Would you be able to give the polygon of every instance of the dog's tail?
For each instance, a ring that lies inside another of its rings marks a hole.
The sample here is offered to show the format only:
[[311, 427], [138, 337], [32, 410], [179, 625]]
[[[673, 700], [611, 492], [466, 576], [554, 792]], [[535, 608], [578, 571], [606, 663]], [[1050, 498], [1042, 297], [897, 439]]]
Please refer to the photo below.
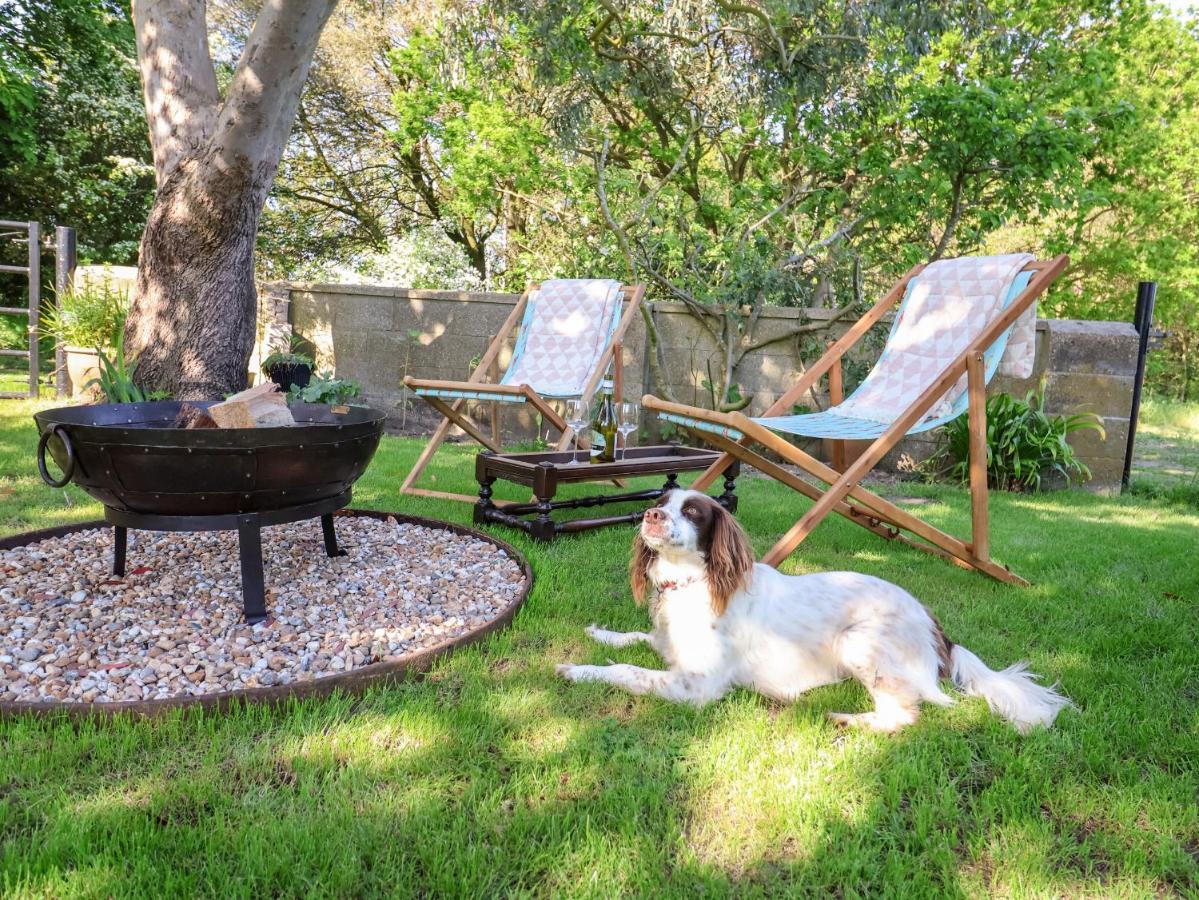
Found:
[[1022, 734], [1037, 725], [1050, 726], [1063, 708], [1073, 706], [1072, 702], [1052, 687], [1046, 687], [1035, 682], [1037, 676], [1027, 671], [1025, 662], [1017, 663], [1001, 671], [993, 671], [976, 655], [962, 646], [954, 644], [950, 653], [950, 676], [953, 682], [966, 693], [984, 698], [992, 710], [1012, 723]]

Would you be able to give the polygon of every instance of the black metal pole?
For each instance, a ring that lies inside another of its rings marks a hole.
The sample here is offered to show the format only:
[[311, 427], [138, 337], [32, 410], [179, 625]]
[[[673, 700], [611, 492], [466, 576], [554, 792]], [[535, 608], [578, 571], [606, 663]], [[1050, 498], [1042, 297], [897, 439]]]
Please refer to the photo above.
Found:
[[[72, 289], [77, 259], [75, 228], [59, 225], [55, 231], [55, 274], [56, 306], [61, 307], [64, 296]], [[59, 398], [66, 397], [68, 388], [64, 345], [60, 342], [55, 343], [55, 379], [56, 393]]]
[[34, 399], [39, 398], [39, 343], [40, 281], [40, 256], [41, 252], [39, 222], [27, 222], [28, 238], [28, 342], [29, 366], [28, 389], [29, 396]]
[[1156, 282], [1143, 281], [1139, 283], [1134, 319], [1134, 326], [1138, 332], [1139, 338], [1137, 362], [1134, 381], [1132, 402], [1122, 480], [1122, 491], [1129, 486], [1130, 478], [1146, 363], [1149, 339], [1152, 331], [1154, 309], [1157, 286]]

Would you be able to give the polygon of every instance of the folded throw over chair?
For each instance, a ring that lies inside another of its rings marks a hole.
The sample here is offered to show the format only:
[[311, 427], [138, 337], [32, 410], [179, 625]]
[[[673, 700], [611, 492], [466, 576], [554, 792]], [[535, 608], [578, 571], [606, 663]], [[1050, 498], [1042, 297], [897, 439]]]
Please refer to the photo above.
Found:
[[[813, 500], [814, 504], [763, 558], [775, 566], [792, 553], [824, 517], [833, 511], [885, 538], [895, 539], [1009, 583], [1028, 583], [990, 558], [986, 463], [986, 384], [1001, 366], [1022, 378], [1032, 374], [1036, 299], [1069, 265], [1066, 255], [1041, 263], [1026, 254], [944, 260], [912, 269], [759, 418], [683, 406], [646, 395], [642, 405], [726, 451], [691, 487], [703, 491], [736, 457]], [[967, 542], [941, 531], [864, 488], [859, 482], [902, 438], [943, 424], [969, 411], [972, 538]], [[902, 297], [884, 351], [870, 373], [850, 397], [842, 399], [841, 358]], [[830, 408], [821, 414], [791, 415], [793, 408], [826, 373], [829, 377]], [[784, 434], [833, 440], [833, 466], [827, 466], [787, 441]], [[762, 455], [756, 444], [829, 485], [823, 490]], [[844, 440], [871, 440], [869, 447], [850, 465], [844, 465]]]
[[[620, 342], [637, 313], [645, 291], [644, 285], [627, 286], [611, 280], [571, 279], [549, 280], [526, 289], [467, 381], [442, 381], [405, 377], [406, 386], [445, 416], [401, 486], [402, 493], [476, 502], [475, 496], [415, 488], [415, 484], [454, 424], [490, 450], [501, 452], [495, 426], [490, 437], [465, 413], [467, 401], [530, 404], [562, 434], [556, 449], [566, 449], [574, 435], [564, 419], [548, 402], [553, 399], [591, 399], [609, 367], [613, 367], [617, 393], [622, 389]], [[511, 332], [519, 322], [519, 331], [510, 363], [499, 381], [486, 380]]]

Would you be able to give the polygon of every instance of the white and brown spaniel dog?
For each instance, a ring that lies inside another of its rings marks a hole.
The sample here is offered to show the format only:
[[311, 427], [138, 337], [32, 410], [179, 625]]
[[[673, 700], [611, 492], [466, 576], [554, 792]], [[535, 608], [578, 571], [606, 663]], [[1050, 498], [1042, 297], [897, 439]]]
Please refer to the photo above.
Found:
[[1037, 685], [1021, 663], [996, 673], [966, 648], [948, 641], [935, 617], [907, 591], [875, 577], [844, 571], [790, 577], [755, 561], [746, 535], [733, 516], [705, 494], [675, 489], [644, 515], [630, 570], [633, 593], [640, 603], [649, 597], [653, 632], [616, 633], [590, 626], [586, 633], [601, 643], [619, 648], [646, 641], [670, 667], [663, 672], [630, 665], [560, 665], [557, 672], [571, 681], [603, 681], [636, 693], [653, 693], [669, 700], [705, 705], [738, 685], [787, 702], [814, 688], [855, 677], [874, 698], [873, 712], [832, 714], [833, 722], [891, 732], [915, 722], [922, 700], [943, 706], [953, 703], [938, 682], [945, 677], [967, 693], [983, 697], [992, 709], [1022, 731], [1050, 723], [1070, 701], [1050, 688]]

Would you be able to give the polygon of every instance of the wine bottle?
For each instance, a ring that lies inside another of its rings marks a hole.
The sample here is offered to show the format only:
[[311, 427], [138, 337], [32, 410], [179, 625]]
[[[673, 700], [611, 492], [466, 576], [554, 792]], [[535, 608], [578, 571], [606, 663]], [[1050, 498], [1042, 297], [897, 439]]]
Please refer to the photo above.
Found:
[[615, 457], [616, 437], [618, 429], [618, 418], [613, 397], [613, 383], [609, 380], [604, 380], [601, 387], [601, 397], [590, 426], [591, 432], [590, 463], [614, 462]]

